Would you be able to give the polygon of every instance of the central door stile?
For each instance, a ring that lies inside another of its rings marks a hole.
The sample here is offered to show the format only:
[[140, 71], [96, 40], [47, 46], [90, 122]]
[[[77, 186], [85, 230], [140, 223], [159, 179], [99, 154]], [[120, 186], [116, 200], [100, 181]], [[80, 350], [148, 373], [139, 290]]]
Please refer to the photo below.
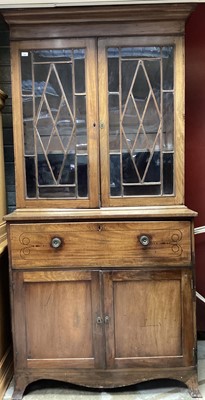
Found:
[[86, 73], [87, 95], [87, 128], [89, 133], [88, 152], [88, 157], [89, 161], [88, 168], [89, 184], [89, 188], [90, 208], [97, 208], [100, 206], [100, 202], [99, 198], [100, 190], [99, 165], [99, 130], [98, 107], [98, 89], [97, 78], [98, 80], [97, 71], [97, 48], [95, 39], [86, 39], [87, 50], [86, 63]]
[[110, 369], [115, 368], [115, 345], [114, 322], [114, 316], [113, 307], [114, 303], [113, 292], [113, 279], [112, 281], [113, 272], [109, 271], [103, 273], [103, 288], [104, 302], [103, 300], [104, 308], [104, 313], [103, 311], [104, 321], [105, 337], [106, 349], [105, 354], [106, 352], [106, 368]]
[[106, 50], [106, 39], [98, 39], [98, 67], [99, 107], [99, 121], [100, 153], [100, 168], [101, 190], [101, 201], [103, 207], [108, 207], [109, 205], [110, 182], [109, 161], [109, 128], [108, 105], [108, 70]]
[[102, 272], [91, 271], [92, 279], [92, 298], [93, 300], [92, 304], [93, 324], [93, 344], [94, 350], [95, 368], [101, 369], [105, 369], [106, 364], [105, 361], [105, 340], [103, 314], [103, 307], [102, 302], [103, 304], [102, 283]]

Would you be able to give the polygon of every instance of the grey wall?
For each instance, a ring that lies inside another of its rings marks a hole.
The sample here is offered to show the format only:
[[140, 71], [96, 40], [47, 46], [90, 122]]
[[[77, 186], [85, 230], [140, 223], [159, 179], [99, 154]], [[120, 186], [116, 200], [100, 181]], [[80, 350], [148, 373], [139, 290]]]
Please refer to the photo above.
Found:
[[9, 30], [7, 25], [4, 21], [0, 15], [0, 89], [4, 91], [8, 95], [8, 99], [6, 101], [5, 106], [2, 112], [3, 128], [4, 151], [5, 165], [6, 184], [7, 194], [7, 204], [8, 212], [14, 211], [15, 207], [15, 189], [14, 166], [13, 143], [12, 116], [11, 93], [11, 78], [10, 59], [9, 36]]

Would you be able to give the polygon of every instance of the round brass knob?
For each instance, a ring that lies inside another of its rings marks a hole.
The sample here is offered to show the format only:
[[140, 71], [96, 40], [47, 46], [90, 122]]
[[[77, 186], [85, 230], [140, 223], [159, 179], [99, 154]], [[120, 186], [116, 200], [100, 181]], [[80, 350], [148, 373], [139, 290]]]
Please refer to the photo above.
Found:
[[52, 238], [51, 242], [51, 246], [55, 249], [59, 248], [61, 246], [62, 242], [62, 241], [59, 237], [56, 237]]
[[148, 246], [150, 242], [150, 240], [148, 236], [147, 235], [143, 235], [139, 237], [141, 238], [139, 239], [141, 244], [144, 246]]

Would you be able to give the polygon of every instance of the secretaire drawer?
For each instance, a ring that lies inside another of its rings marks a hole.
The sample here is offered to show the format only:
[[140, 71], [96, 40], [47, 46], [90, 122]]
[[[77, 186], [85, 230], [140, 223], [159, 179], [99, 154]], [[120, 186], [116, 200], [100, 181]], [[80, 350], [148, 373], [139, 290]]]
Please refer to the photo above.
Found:
[[151, 222], [122, 222], [58, 223], [10, 224], [10, 248], [12, 268], [49, 267], [57, 267], [61, 266], [66, 267], [107, 267], [160, 266], [187, 266], [191, 264], [191, 240], [190, 225], [189, 221], [172, 221], [160, 222], [153, 221]]

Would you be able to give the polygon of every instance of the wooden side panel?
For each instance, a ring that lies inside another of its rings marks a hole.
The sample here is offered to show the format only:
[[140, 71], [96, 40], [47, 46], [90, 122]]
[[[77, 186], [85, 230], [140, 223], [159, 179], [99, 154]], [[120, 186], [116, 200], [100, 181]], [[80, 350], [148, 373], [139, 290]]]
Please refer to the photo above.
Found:
[[0, 399], [2, 399], [5, 391], [12, 377], [13, 373], [12, 347], [11, 329], [10, 322], [10, 315], [9, 292], [8, 265], [8, 255], [6, 250], [1, 253], [0, 251]]
[[[55, 266], [76, 267], [99, 266], [103, 267], [144, 266], [159, 266], [170, 265], [168, 266], [180, 265], [191, 266], [190, 222], [186, 221], [167, 221], [165, 222], [132, 222], [128, 223], [124, 222], [75, 223], [31, 224], [11, 224], [10, 229], [12, 264], [12, 268], [31, 267], [46, 267]], [[59, 248], [52, 248], [52, 239], [57, 237], [61, 240], [61, 244]], [[142, 245], [140, 241], [142, 236], [147, 236], [149, 242], [147, 246]]]
[[[107, 361], [109, 366], [119, 368], [139, 366], [164, 366], [168, 367], [175, 366], [191, 365], [193, 358], [193, 353], [190, 358], [190, 342], [193, 339], [193, 328], [188, 330], [190, 323], [190, 319], [185, 310], [188, 306], [192, 311], [192, 299], [186, 296], [184, 289], [184, 273], [188, 279], [190, 291], [190, 277], [183, 272], [179, 271], [149, 272], [131, 271], [129, 272], [124, 271], [110, 273], [109, 279], [105, 276], [105, 312], [109, 317], [109, 322], [106, 326], [106, 338], [108, 342], [107, 353]], [[110, 296], [112, 296], [113, 303], [110, 305]]]
[[[186, 160], [185, 165], [185, 183], [186, 181], [185, 192], [186, 203], [198, 211], [198, 217], [195, 222], [195, 227], [203, 226], [205, 219], [205, 188], [203, 176], [205, 168], [205, 159], [204, 155], [205, 145], [205, 135], [202, 133], [205, 129], [205, 120], [204, 116], [205, 98], [204, 93], [205, 77], [204, 73], [205, 65], [205, 49], [204, 45], [205, 27], [204, 21], [205, 15], [205, 3], [200, 3], [197, 7], [195, 11], [190, 17], [187, 22], [186, 27], [185, 43], [186, 61], [185, 85], [186, 89], [186, 116], [185, 120], [186, 126], [186, 142], [185, 147], [186, 151], [185, 156]], [[205, 248], [205, 234], [199, 234], [195, 236], [196, 268], [196, 284], [197, 290], [201, 295], [205, 297], [205, 275], [204, 270]], [[197, 302], [197, 327], [199, 332], [205, 332], [205, 303], [198, 299]]]
[[[99, 332], [95, 331], [93, 336], [93, 322], [100, 311], [99, 310], [99, 289], [97, 293], [96, 287], [99, 283], [98, 274], [89, 272], [72, 272], [72, 271], [56, 273], [51, 271], [47, 272], [16, 272], [15, 276], [22, 278], [21, 291], [16, 295], [21, 295], [21, 327], [19, 327], [17, 303], [18, 304], [20, 299], [15, 298], [14, 312], [15, 316], [15, 335], [17, 349], [22, 348], [22, 353], [17, 358], [17, 365], [20, 367], [23, 364], [31, 368], [77, 367], [92, 368], [100, 363], [99, 356], [100, 352], [95, 348], [96, 345], [94, 336]], [[22, 359], [20, 366], [19, 363], [19, 357]]]

